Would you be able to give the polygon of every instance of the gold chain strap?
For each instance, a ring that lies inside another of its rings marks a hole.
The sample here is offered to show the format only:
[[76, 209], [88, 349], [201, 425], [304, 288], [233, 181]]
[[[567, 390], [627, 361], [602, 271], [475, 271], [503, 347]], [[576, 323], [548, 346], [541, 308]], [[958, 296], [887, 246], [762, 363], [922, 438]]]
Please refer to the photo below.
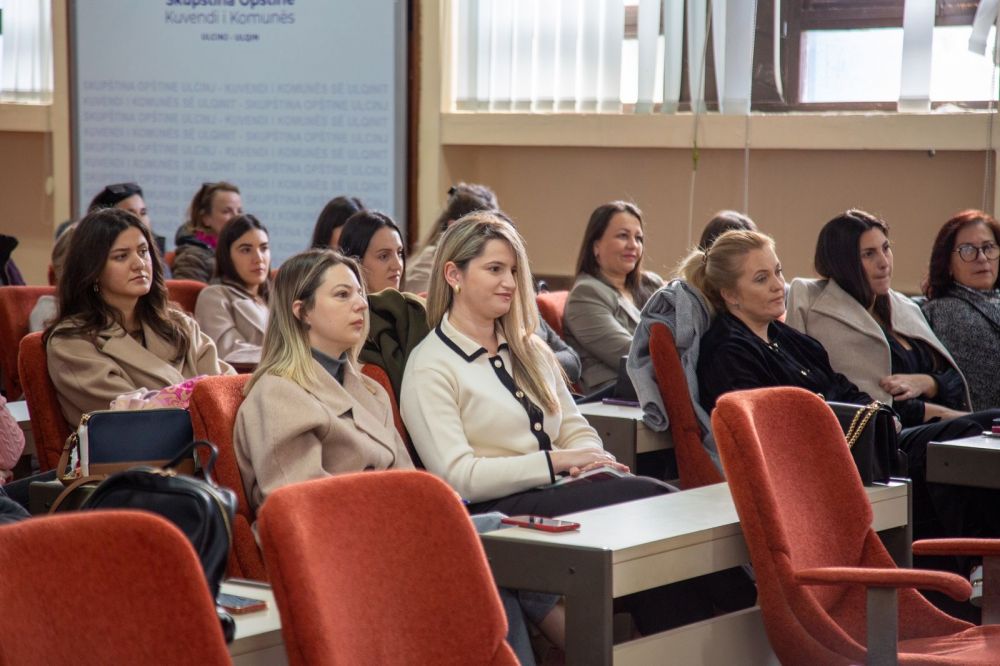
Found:
[[876, 414], [881, 406], [880, 401], [873, 401], [873, 402], [859, 409], [855, 414], [846, 434], [848, 446], [852, 449], [874, 414]]

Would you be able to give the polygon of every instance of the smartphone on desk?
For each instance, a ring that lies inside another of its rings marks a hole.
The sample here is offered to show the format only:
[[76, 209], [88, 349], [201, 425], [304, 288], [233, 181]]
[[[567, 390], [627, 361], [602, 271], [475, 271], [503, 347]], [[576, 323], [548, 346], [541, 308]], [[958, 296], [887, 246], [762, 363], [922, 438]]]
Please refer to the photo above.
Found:
[[250, 613], [267, 609], [266, 600], [250, 598], [220, 592], [217, 598], [217, 603], [231, 614], [236, 615]]
[[501, 522], [505, 524], [551, 532], [561, 532], [577, 530], [580, 528], [580, 524], [572, 521], [563, 520], [533, 515], [519, 515], [501, 518]]

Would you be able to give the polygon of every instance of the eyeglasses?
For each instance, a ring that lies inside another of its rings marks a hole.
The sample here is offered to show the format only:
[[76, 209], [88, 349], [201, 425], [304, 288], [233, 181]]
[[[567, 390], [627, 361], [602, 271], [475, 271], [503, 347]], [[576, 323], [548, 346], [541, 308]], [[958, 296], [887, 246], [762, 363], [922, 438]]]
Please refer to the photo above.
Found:
[[988, 242], [979, 247], [969, 244], [963, 244], [957, 247], [954, 251], [959, 254], [960, 258], [966, 262], [971, 262], [976, 261], [980, 253], [988, 260], [996, 260], [1000, 255], [1000, 245], [994, 243]]

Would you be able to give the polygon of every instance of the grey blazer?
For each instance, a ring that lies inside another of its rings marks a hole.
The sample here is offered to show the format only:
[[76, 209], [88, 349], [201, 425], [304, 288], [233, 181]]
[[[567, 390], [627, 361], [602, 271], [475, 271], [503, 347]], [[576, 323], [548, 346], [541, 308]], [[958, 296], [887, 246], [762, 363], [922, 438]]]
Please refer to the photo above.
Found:
[[[582, 363], [581, 387], [586, 394], [616, 381], [620, 358], [629, 354], [633, 335], [640, 320], [640, 309], [627, 301], [611, 286], [592, 276], [584, 274], [578, 276], [568, 298], [564, 316], [564, 335], [566, 342], [578, 352]], [[663, 281], [651, 274], [646, 274], [645, 278], [660, 286]]]

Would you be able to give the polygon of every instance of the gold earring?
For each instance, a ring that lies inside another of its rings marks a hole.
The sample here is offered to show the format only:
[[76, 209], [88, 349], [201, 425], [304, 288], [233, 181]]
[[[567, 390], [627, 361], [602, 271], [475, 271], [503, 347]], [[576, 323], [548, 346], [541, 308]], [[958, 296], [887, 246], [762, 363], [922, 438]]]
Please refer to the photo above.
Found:
[[460, 284], [456, 284], [454, 287], [454, 290], [456, 295], [460, 294], [461, 290], [461, 286]]

